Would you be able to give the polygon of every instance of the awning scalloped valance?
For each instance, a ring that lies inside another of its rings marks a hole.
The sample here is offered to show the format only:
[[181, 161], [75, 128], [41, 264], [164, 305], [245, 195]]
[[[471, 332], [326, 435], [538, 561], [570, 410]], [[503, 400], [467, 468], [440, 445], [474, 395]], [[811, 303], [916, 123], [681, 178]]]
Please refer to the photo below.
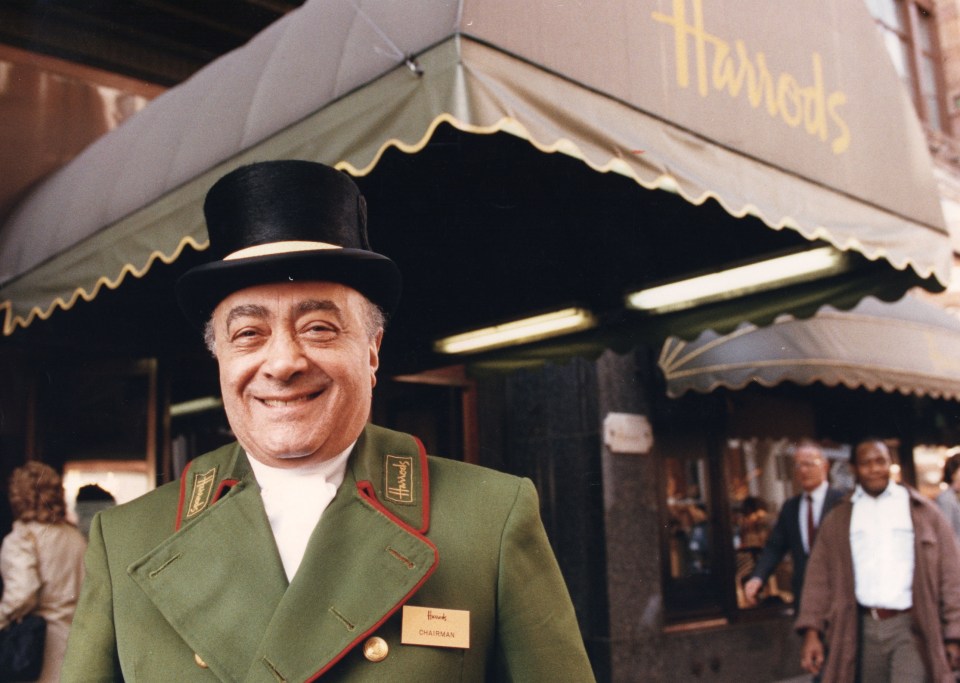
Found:
[[[200, 208], [206, 188], [224, 171], [252, 160], [283, 157], [315, 159], [360, 175], [368, 173], [388, 146], [416, 153], [442, 121], [472, 133], [509, 132], [545, 151], [572, 154], [598, 171], [624, 173], [646, 188], [669, 189], [698, 205], [712, 196], [733, 216], [756, 215], [774, 230], [789, 229], [916, 273], [932, 290], [946, 282], [951, 256], [923, 134], [862, 5], [834, 0], [829, 12], [797, 5], [791, 22], [762, 3], [675, 0], [666, 14], [660, 2], [605, 3], [588, 11], [573, 4], [529, 3], [521, 10], [505, 0], [423, 1], [402, 4], [314, 0], [159, 98], [36, 188], [0, 231], [0, 305], [5, 311], [4, 334], [121, 284], [126, 275], [141, 276], [156, 261], [172, 262], [187, 245], [200, 249], [207, 243]], [[688, 60], [702, 44], [731, 48], [706, 53], [714, 77]], [[739, 90], [715, 74], [745, 77]]]
[[676, 397], [690, 391], [708, 393], [720, 387], [737, 390], [752, 384], [771, 387], [787, 381], [802, 385], [817, 383], [958, 400], [960, 393], [960, 320], [938, 307], [908, 295], [895, 303], [883, 303], [869, 296], [848, 312], [826, 307], [810, 318], [801, 320], [786, 315], [764, 328], [746, 324], [729, 334], [721, 336], [708, 330], [691, 342], [669, 337], [662, 349], [659, 364], [666, 380], [668, 395]]

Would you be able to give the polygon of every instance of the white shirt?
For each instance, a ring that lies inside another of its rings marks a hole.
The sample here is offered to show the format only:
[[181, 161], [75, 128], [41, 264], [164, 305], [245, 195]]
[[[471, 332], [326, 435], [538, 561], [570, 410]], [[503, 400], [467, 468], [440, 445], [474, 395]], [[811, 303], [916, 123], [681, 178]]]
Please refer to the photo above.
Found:
[[348, 458], [353, 445], [330, 460], [292, 468], [277, 468], [266, 465], [248, 455], [248, 459], [259, 486], [265, 510], [272, 529], [278, 550], [288, 581], [292, 581], [301, 562], [311, 535], [325, 510], [334, 497], [345, 475]]
[[808, 492], [805, 491], [801, 493], [799, 509], [799, 522], [803, 547], [809, 556], [810, 550], [810, 545], [808, 536], [807, 517], [807, 509], [809, 505], [806, 498], [808, 494], [811, 496], [813, 509], [814, 523], [815, 529], [819, 529], [826, 495], [829, 485], [825, 479], [819, 486], [812, 491]]
[[856, 599], [861, 606], [894, 609], [908, 609], [912, 607], [912, 586], [915, 562], [914, 553], [914, 531], [910, 514], [910, 501], [907, 489], [892, 481], [878, 497], [869, 496], [858, 484], [852, 497], [853, 507], [850, 525], [850, 544], [853, 562]]

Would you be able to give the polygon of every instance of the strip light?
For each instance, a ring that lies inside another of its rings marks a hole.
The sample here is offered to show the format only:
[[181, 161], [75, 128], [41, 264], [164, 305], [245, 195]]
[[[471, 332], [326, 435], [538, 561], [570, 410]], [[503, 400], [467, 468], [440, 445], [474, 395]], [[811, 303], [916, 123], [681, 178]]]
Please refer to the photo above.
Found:
[[435, 341], [433, 347], [436, 352], [447, 354], [456, 354], [488, 350], [537, 341], [560, 335], [593, 328], [597, 323], [596, 318], [587, 310], [575, 307], [560, 310], [450, 336]]
[[829, 246], [787, 255], [633, 292], [626, 297], [628, 307], [643, 311], [661, 313], [687, 309], [702, 305], [736, 298], [763, 291], [840, 273], [850, 267], [847, 254]]
[[211, 396], [186, 401], [176, 404], [170, 405], [170, 413], [171, 417], [176, 417], [189, 414], [222, 408], [223, 406], [223, 400], [217, 397]]

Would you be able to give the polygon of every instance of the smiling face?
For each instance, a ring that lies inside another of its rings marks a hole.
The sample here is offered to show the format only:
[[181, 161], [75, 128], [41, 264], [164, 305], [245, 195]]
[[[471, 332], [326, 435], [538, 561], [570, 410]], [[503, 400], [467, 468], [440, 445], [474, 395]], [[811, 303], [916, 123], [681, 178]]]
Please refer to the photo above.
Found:
[[342, 452], [359, 436], [369, 416], [382, 331], [368, 331], [369, 302], [357, 291], [341, 284], [322, 282], [298, 282], [255, 286], [231, 294], [218, 305], [213, 314], [214, 342], [226, 415], [239, 442], [250, 456], [270, 466], [289, 467], [326, 460]]

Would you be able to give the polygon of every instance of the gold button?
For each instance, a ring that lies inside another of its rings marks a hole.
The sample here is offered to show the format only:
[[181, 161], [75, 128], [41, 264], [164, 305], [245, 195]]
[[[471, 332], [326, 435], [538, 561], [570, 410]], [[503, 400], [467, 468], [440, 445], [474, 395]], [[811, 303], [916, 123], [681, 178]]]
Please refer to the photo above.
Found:
[[363, 649], [364, 655], [370, 662], [379, 662], [384, 660], [388, 655], [389, 651], [389, 647], [386, 641], [380, 637], [370, 637], [365, 643]]
[[208, 667], [207, 663], [199, 656], [200, 655], [195, 653], [194, 658], [195, 658], [195, 662], [199, 667], [203, 669], [207, 669]]

